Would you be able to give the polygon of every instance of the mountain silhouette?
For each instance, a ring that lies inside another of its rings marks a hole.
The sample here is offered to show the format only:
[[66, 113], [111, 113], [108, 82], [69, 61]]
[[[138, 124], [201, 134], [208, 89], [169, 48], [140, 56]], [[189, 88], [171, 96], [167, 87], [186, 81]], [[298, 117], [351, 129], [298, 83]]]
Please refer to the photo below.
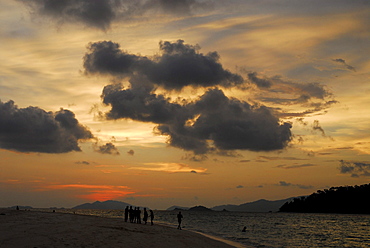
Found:
[[98, 201], [91, 203], [85, 203], [74, 207], [71, 209], [123, 209], [127, 206], [131, 206], [133, 205], [128, 203], [117, 201], [112, 200], [108, 200], [103, 202]]
[[195, 206], [188, 209], [190, 211], [212, 211], [212, 210], [203, 206]]
[[246, 203], [238, 205], [230, 205], [232, 204], [225, 205], [221, 205], [213, 207], [210, 209], [217, 211], [221, 211], [225, 210], [230, 211], [251, 212], [275, 212], [279, 211], [280, 207], [286, 203], [287, 202], [293, 199], [295, 197], [293, 197], [285, 199], [272, 201], [262, 199], [252, 202]]

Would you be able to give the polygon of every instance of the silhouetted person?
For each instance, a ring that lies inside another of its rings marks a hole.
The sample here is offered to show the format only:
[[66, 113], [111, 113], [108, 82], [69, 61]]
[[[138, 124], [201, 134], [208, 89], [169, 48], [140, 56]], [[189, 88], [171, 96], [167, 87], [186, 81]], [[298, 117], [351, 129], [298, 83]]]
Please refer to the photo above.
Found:
[[143, 221], [146, 226], [148, 218], [148, 213], [146, 209], [147, 208], [144, 208]]
[[130, 206], [129, 213], [129, 218], [131, 223], [133, 223], [134, 219], [134, 208], [133, 210], [132, 206]]
[[140, 224], [141, 224], [141, 211], [139, 207], [137, 207], [137, 223]]
[[246, 227], [245, 225], [242, 231], [242, 232], [246, 232]]
[[16, 206], [16, 210], [19, 210], [19, 206]]
[[137, 219], [138, 213], [137, 207], [135, 207], [133, 211], [133, 223], [137, 223]]
[[151, 225], [153, 225], [154, 214], [152, 210], [150, 210], [150, 213]]
[[124, 217], [125, 222], [127, 222], [129, 215], [129, 206], [126, 206], [125, 210]]
[[182, 228], [181, 229], [181, 224], [183, 216], [182, 217], [181, 210], [177, 215], [178, 222], [178, 226], [177, 229], [181, 230]]

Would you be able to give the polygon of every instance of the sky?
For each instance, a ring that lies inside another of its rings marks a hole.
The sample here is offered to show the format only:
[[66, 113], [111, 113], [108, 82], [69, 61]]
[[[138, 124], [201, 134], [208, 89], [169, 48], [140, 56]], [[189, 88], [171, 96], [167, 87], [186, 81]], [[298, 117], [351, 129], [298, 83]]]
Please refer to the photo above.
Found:
[[156, 209], [165, 209], [173, 205], [189, 207], [199, 205], [210, 207], [226, 204], [241, 204], [261, 199], [274, 200], [306, 195], [326, 188], [369, 183], [370, 175], [370, 17], [370, 2], [363, 0], [292, 1], [254, 0], [139, 0], [134, 2], [126, 0], [0, 0], [0, 206], [28, 205], [35, 207], [71, 207], [87, 202], [115, 200]]

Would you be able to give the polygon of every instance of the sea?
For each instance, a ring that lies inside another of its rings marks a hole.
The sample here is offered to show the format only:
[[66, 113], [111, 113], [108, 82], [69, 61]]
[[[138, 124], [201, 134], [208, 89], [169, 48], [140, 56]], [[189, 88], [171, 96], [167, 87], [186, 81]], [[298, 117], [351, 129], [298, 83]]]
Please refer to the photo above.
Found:
[[[370, 247], [370, 215], [344, 214], [289, 213], [263, 213], [211, 211], [182, 211], [183, 218], [182, 229], [201, 233], [216, 239], [233, 242], [236, 247], [276, 248], [289, 247], [346, 247], [350, 248], [363, 247]], [[85, 215], [92, 215], [110, 218], [123, 218], [123, 210], [96, 210], [74, 209], [58, 209], [57, 212], [66, 212]], [[160, 224], [175, 227], [177, 227], [177, 217], [178, 211], [166, 211], [154, 210], [154, 224]], [[246, 226], [246, 232], [241, 231]]]

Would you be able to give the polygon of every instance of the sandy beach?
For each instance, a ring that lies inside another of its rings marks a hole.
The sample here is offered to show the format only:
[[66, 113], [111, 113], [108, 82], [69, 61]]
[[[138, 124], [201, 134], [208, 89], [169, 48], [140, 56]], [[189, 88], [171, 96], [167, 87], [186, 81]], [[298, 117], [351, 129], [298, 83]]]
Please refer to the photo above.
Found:
[[197, 247], [229, 248], [235, 247], [217, 240], [211, 239], [199, 234], [185, 230], [179, 230], [170, 227], [158, 225], [148, 225], [127, 223], [120, 219], [105, 218], [94, 216], [86, 216], [74, 214], [29, 211], [19, 210], [0, 209], [0, 247], [9, 248], [42, 248], [59, 247], [86, 248], [95, 247], [99, 248], [106, 247], [128, 247], [132, 248], [147, 247], [159, 247], [163, 248], [170, 247], [182, 248]]

